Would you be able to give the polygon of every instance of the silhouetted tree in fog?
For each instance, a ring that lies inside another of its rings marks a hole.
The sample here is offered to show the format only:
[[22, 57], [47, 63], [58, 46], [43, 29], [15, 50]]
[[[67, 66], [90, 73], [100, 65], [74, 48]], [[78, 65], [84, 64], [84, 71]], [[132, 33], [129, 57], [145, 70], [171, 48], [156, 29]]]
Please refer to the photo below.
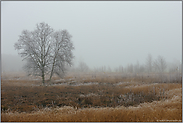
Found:
[[139, 73], [140, 71], [140, 66], [138, 60], [137, 62], [134, 66], [134, 71], [135, 73]]
[[73, 44], [71, 41], [71, 36], [67, 31], [67, 30], [58, 31], [54, 31], [49, 25], [43, 22], [44, 23], [37, 24], [37, 28], [33, 31], [23, 30], [21, 36], [20, 34], [18, 42], [14, 45], [15, 49], [19, 51], [19, 54], [24, 58], [22, 59], [27, 61], [27, 63], [24, 67], [25, 69], [28, 73], [28, 75], [41, 76], [42, 78], [42, 82], [44, 85], [45, 81], [45, 75], [50, 75], [50, 81], [54, 73], [61, 77], [65, 74], [67, 64], [68, 65], [72, 65], [71, 61], [72, 61], [73, 57], [72, 50], [74, 49]]
[[153, 65], [156, 71], [157, 70], [160, 72], [164, 72], [167, 66], [165, 59], [161, 56], [157, 56], [159, 57], [153, 62]]
[[120, 66], [116, 68], [115, 71], [121, 73], [123, 73], [123, 66]]
[[73, 57], [72, 50], [74, 49], [73, 45], [71, 41], [71, 35], [66, 31], [68, 30], [63, 30], [61, 31], [55, 32], [53, 35], [53, 40], [52, 44], [53, 48], [52, 46], [53, 49], [51, 53], [52, 54], [51, 56], [52, 60], [51, 65], [51, 70], [50, 81], [52, 77], [52, 76], [54, 73], [58, 75], [58, 76], [62, 78], [64, 76], [66, 69], [66, 68], [68, 65], [72, 65], [72, 61]]
[[79, 71], [82, 72], [88, 72], [89, 70], [89, 68], [86, 63], [82, 62], [80, 62], [78, 66]]
[[133, 73], [134, 71], [133, 72], [134, 67], [133, 69], [133, 64], [129, 64], [131, 65], [128, 65], [127, 70], [128, 73]]
[[152, 56], [153, 55], [149, 54], [148, 55], [146, 63], [146, 66], [147, 70], [149, 73], [152, 72], [153, 65], [153, 61]]

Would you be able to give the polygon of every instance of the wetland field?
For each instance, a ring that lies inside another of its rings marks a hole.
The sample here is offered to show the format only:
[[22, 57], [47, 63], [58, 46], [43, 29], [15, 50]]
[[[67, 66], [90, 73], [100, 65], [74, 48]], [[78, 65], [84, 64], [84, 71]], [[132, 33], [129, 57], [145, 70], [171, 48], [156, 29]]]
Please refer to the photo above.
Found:
[[165, 122], [169, 121], [174, 122], [182, 122], [182, 81], [181, 77], [173, 77], [168, 74], [159, 75], [155, 74], [140, 75], [136, 74], [107, 73], [99, 73], [97, 74], [69, 74], [62, 79], [55, 77], [54, 76], [52, 82], [46, 81], [46, 85], [42, 85], [41, 78], [27, 77], [23, 75], [2, 75], [1, 86], [1, 121], [4, 122], [57, 122], [68, 121], [86, 122], [88, 121], [95, 122], [99, 121], [103, 122], [107, 121], [134, 122], [138, 121], [141, 122]]

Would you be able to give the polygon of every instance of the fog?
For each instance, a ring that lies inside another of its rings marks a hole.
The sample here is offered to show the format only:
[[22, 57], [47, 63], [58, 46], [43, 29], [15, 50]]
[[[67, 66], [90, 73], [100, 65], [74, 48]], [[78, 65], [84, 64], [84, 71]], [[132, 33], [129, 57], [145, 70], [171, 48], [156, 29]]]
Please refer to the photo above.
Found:
[[23, 68], [22, 68], [25, 63], [26, 62], [23, 62], [21, 57], [17, 55], [3, 54], [1, 55], [2, 63], [2, 72], [22, 72], [23, 70]]
[[153, 59], [156, 59], [159, 55], [164, 57], [168, 65], [172, 66], [175, 64], [179, 65], [182, 60], [182, 1], [140, 1], [136, 2], [132, 1], [89, 1], [56, 1], [52, 2], [38, 1], [14, 1], [16, 2], [8, 1], [2, 1], [1, 4], [1, 35], [2, 71], [22, 71], [23, 62], [14, 47], [14, 43], [18, 41], [19, 36], [24, 29], [32, 31], [36, 28], [36, 24], [42, 22], [48, 23], [53, 28], [56, 30], [67, 29], [69, 33], [73, 36], [72, 39], [75, 49], [73, 53], [75, 57], [74, 60], [74, 67], [78, 67], [80, 62], [84, 62], [90, 69], [98, 68], [105, 66], [108, 68], [115, 69], [121, 66], [127, 66], [131, 64], [136, 64], [145, 65], [148, 54], [152, 55]]

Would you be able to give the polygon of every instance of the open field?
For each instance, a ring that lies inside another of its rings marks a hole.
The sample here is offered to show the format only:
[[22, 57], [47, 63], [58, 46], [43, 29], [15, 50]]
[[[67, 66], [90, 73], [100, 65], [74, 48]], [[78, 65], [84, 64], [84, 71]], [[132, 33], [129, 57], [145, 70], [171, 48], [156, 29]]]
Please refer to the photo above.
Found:
[[47, 83], [47, 86], [42, 86], [39, 78], [32, 79], [18, 76], [8, 77], [2, 79], [1, 86], [1, 120], [4, 121], [49, 121], [115, 121], [151, 121], [162, 121], [166, 120], [179, 122], [182, 121], [182, 86], [181, 79], [171, 79], [165, 74], [162, 80], [153, 75], [142, 76], [140, 75], [126, 75], [122, 76], [119, 74], [110, 74], [106, 75], [102, 74], [92, 75], [87, 75], [69, 75], [62, 79], [54, 77], [52, 83]]

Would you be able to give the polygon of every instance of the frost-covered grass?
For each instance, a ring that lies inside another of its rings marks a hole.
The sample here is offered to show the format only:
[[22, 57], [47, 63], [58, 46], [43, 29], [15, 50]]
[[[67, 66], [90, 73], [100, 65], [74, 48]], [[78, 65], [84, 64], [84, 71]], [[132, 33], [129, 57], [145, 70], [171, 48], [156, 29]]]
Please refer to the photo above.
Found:
[[181, 120], [182, 116], [182, 84], [170, 82], [164, 83], [153, 77], [143, 77], [143, 78], [136, 76], [136, 78], [130, 77], [121, 76], [114, 74], [116, 75], [104, 76], [98, 76], [100, 75], [94, 77], [89, 75], [84, 77], [72, 76], [68, 76], [63, 79], [61, 79], [54, 77], [51, 85], [46, 86], [42, 86], [40, 80], [31, 80], [3, 79], [1, 85], [2, 86], [1, 91], [1, 114], [2, 112], [1, 119], [3, 121], [147, 121], [170, 120]]
[[182, 120], [182, 98], [180, 93], [182, 88], [178, 88], [179, 91], [175, 93], [178, 96], [173, 96], [173, 98], [168, 99], [164, 101], [155, 101], [151, 103], [142, 103], [136, 107], [133, 106], [127, 107], [122, 106], [113, 108], [109, 107], [101, 108], [93, 108], [77, 109], [73, 107], [68, 106], [53, 108], [44, 108], [40, 110], [34, 112], [28, 113], [12, 113], [10, 112], [1, 114], [2, 121], [12, 121], [21, 122], [19, 121], [28, 122], [43, 121], [48, 122], [75, 121], [79, 121], [79, 122], [83, 121], [85, 122], [89, 121], [93, 122], [104, 121], [102, 122], [109, 121], [107, 122], [114, 121], [112, 122], [118, 121], [129, 122], [131, 121], [136, 122], [134, 121], [142, 122], [146, 121], [147, 122], [158, 122], [162, 120], [166, 121], [181, 122]]

